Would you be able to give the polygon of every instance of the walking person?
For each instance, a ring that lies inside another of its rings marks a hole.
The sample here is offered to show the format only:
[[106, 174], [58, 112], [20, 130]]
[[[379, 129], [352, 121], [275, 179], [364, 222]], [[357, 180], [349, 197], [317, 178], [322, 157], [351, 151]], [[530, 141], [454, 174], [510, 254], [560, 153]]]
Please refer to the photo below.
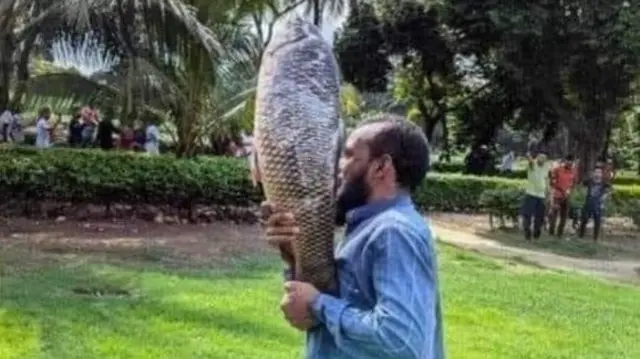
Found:
[[36, 139], [35, 146], [40, 149], [45, 149], [51, 146], [51, 132], [52, 127], [49, 122], [51, 115], [51, 110], [45, 107], [39, 111], [39, 117], [36, 123]]
[[82, 116], [80, 112], [80, 108], [75, 108], [72, 114], [72, 118], [68, 126], [68, 145], [71, 147], [78, 147], [82, 141], [83, 123], [81, 122]]
[[604, 170], [600, 167], [596, 167], [593, 171], [591, 178], [584, 181], [584, 185], [587, 189], [587, 195], [581, 213], [581, 219], [578, 234], [580, 238], [584, 238], [587, 224], [590, 219], [593, 219], [593, 237], [594, 241], [597, 241], [601, 230], [605, 203], [611, 192], [611, 184], [605, 181], [604, 174]]
[[[340, 160], [340, 175], [341, 181], [337, 203], [339, 213], [337, 223], [346, 226], [346, 238], [337, 244], [336, 255], [340, 291], [336, 294], [321, 293], [307, 282], [287, 281], [281, 308], [287, 321], [297, 329], [306, 331], [306, 359], [345, 359], [349, 358], [388, 359], [403, 358], [426, 359], [444, 359], [442, 316], [435, 245], [430, 226], [415, 206], [409, 193], [422, 183], [429, 166], [429, 151], [427, 141], [420, 128], [409, 122], [387, 115], [361, 125], [349, 136]], [[298, 231], [292, 214], [280, 212], [265, 204], [262, 211], [272, 213], [264, 216], [267, 240], [274, 246], [290, 247]]]
[[527, 155], [528, 162], [527, 179], [525, 186], [525, 197], [522, 205], [521, 212], [523, 220], [524, 234], [526, 240], [537, 239], [540, 237], [546, 211], [545, 202], [548, 194], [549, 186], [549, 173], [550, 169], [547, 160], [546, 153], [540, 152], [535, 156]]
[[[571, 209], [570, 202], [570, 197], [575, 184], [576, 175], [574, 165], [574, 156], [568, 155], [561, 161], [560, 165], [552, 170], [551, 175], [551, 208], [549, 218], [549, 233], [558, 237], [562, 237], [565, 229], [567, 218]], [[556, 224], [559, 218], [559, 222], [556, 228]]]

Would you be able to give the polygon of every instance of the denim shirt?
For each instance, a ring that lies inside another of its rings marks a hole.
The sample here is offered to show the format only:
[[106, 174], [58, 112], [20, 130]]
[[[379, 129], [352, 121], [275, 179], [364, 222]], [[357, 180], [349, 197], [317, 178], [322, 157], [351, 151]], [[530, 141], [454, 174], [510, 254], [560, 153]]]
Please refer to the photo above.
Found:
[[370, 204], [356, 209], [347, 214], [346, 237], [336, 246], [336, 261], [338, 269], [340, 298], [321, 293], [312, 304], [312, 312], [319, 324], [307, 333], [306, 358], [315, 359], [369, 358], [374, 359], [444, 359], [442, 317], [437, 272], [436, 256], [430, 227], [416, 208], [408, 195], [402, 194], [393, 199]]

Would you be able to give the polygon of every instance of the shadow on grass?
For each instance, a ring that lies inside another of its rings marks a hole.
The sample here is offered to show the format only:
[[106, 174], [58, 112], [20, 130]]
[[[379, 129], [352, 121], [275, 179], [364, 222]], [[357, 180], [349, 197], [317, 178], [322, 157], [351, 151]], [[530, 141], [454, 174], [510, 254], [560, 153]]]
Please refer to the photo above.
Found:
[[540, 251], [545, 251], [560, 255], [576, 258], [611, 260], [626, 253], [619, 248], [607, 244], [607, 242], [595, 242], [589, 239], [581, 239], [571, 235], [560, 238], [543, 233], [540, 239], [525, 240], [522, 233], [519, 229], [511, 228], [504, 228], [500, 229], [475, 231], [474, 234], [482, 238], [499, 242], [508, 246]]

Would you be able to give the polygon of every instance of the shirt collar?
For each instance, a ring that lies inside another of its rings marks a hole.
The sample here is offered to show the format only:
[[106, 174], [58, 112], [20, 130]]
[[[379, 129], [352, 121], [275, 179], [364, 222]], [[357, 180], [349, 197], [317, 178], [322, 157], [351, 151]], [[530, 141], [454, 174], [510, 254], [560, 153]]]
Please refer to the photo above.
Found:
[[354, 228], [362, 222], [388, 209], [395, 207], [400, 207], [412, 205], [412, 201], [410, 195], [406, 192], [403, 191], [398, 193], [395, 197], [388, 199], [380, 200], [372, 202], [349, 211], [346, 216], [347, 224], [347, 228], [350, 229]]

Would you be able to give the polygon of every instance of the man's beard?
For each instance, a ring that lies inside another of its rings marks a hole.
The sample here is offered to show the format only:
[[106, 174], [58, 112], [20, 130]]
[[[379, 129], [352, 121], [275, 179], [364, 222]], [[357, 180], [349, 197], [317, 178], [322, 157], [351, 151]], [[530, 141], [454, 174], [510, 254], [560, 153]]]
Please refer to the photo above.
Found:
[[342, 183], [338, 190], [336, 207], [336, 224], [339, 226], [343, 226], [346, 222], [346, 215], [351, 210], [364, 205], [367, 203], [370, 193], [370, 189], [365, 180], [365, 172], [364, 172], [351, 181]]

